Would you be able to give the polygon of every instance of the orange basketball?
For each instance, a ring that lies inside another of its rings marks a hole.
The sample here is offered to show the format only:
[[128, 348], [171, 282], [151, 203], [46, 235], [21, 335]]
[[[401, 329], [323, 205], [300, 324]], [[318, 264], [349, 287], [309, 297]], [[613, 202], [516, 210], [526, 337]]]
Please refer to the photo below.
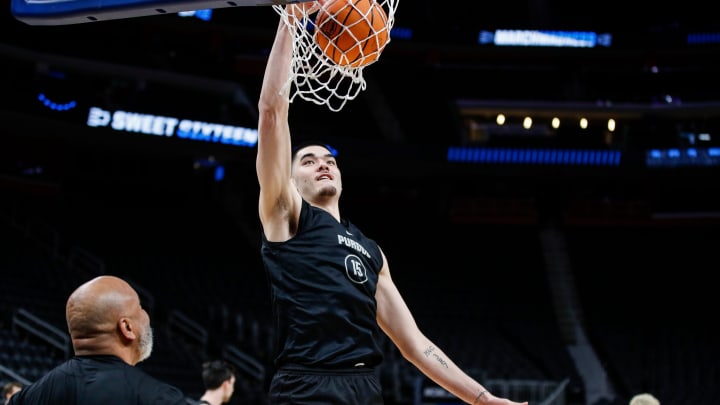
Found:
[[329, 0], [319, 10], [315, 21], [316, 31], [314, 35], [315, 41], [324, 54], [336, 64], [347, 67], [358, 67], [365, 66], [377, 60], [389, 39], [389, 33], [387, 25], [388, 19], [386, 12], [376, 0]]

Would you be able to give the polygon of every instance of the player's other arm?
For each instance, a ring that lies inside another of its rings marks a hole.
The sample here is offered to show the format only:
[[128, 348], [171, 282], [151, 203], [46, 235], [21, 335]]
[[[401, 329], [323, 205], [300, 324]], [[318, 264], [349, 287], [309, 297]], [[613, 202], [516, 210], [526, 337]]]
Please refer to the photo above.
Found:
[[517, 405], [521, 404], [503, 398], [495, 397], [482, 385], [464, 372], [438, 347], [421, 332], [404, 300], [392, 280], [386, 259], [383, 254], [384, 265], [380, 273], [376, 294], [377, 310], [377, 318], [380, 326], [397, 347], [402, 355], [425, 375], [433, 381], [450, 392], [457, 397], [469, 404]]

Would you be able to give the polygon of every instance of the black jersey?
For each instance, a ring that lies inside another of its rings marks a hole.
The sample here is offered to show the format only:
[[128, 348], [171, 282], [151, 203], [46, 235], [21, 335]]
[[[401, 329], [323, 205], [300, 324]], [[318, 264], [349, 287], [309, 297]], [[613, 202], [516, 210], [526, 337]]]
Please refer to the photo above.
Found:
[[186, 405], [185, 395], [177, 388], [154, 378], [143, 371], [126, 363], [116, 356], [108, 355], [74, 357], [56, 367], [36, 382], [26, 387], [11, 397], [9, 404], [16, 405], [138, 405]]
[[382, 355], [378, 342], [380, 332], [376, 319], [375, 291], [383, 260], [378, 245], [347, 220], [339, 222], [325, 210], [312, 206], [303, 199], [296, 236], [285, 242], [270, 242], [262, 235], [262, 257], [269, 280], [279, 348], [275, 361], [278, 367], [293, 365], [322, 368], [349, 368], [361, 365], [371, 367], [381, 363]]

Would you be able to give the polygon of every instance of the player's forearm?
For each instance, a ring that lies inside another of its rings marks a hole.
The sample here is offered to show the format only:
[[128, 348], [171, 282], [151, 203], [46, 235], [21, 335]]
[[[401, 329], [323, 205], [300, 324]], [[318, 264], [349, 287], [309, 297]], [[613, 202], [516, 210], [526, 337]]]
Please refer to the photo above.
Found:
[[259, 109], [261, 113], [264, 111], [282, 106], [286, 108], [289, 102], [287, 94], [282, 94], [283, 87], [289, 78], [292, 58], [292, 43], [293, 39], [291, 29], [281, 19], [279, 23], [278, 30], [267, 62], [260, 94]]
[[478, 397], [485, 389], [481, 384], [468, 375], [455, 364], [442, 350], [431, 344], [422, 351], [421, 356], [416, 356], [414, 363], [425, 375], [436, 383], [468, 404], [479, 404], [483, 402], [477, 401]]
[[[292, 57], [292, 32], [281, 18], [275, 38], [267, 63], [258, 104], [259, 112], [258, 132], [259, 136], [257, 149], [256, 170], [262, 188], [261, 192], [261, 207], [272, 207], [278, 195], [287, 184], [290, 171], [290, 162], [289, 158], [291, 151], [288, 120], [289, 102], [286, 94], [281, 94], [282, 89], [289, 77]], [[262, 203], [264, 199], [270, 200], [270, 203]]]

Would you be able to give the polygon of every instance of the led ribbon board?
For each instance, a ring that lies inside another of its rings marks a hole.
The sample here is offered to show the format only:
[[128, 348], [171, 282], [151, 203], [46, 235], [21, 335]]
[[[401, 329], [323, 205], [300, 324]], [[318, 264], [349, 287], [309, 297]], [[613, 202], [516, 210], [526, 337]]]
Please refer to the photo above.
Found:
[[163, 14], [177, 13], [186, 11], [244, 6], [269, 6], [275, 4], [300, 3], [308, 0], [195, 0], [11, 0], [11, 13], [17, 19], [31, 25], [65, 25]]

